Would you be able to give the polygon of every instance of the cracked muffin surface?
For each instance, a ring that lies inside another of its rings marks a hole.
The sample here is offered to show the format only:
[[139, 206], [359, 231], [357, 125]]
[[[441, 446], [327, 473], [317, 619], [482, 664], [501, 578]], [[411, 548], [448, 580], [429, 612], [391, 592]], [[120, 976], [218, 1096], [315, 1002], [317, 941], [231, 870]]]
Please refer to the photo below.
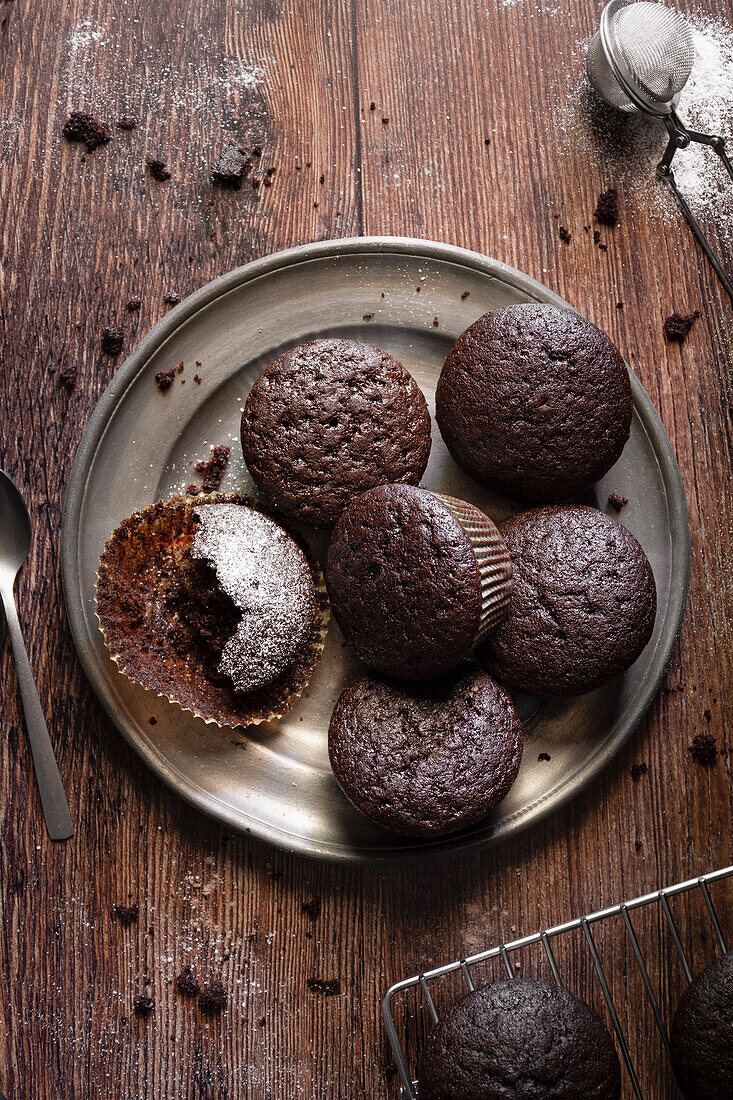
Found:
[[429, 1036], [419, 1066], [419, 1100], [618, 1100], [621, 1094], [621, 1076], [619, 1060], [609, 1032], [592, 1010], [566, 989], [532, 979], [513, 979], [494, 983], [467, 995], [443, 1015]]
[[399, 834], [414, 836], [438, 835], [463, 828], [483, 818], [508, 793], [518, 773], [523, 745], [521, 722], [509, 694], [475, 664], [462, 665], [444, 677], [429, 684], [398, 684], [368, 673], [355, 677], [343, 692], [334, 709], [329, 729], [329, 755], [334, 773], [345, 795], [360, 811], [381, 826]]
[[479, 660], [499, 681], [525, 694], [543, 697], [574, 695], [587, 692], [612, 679], [635, 661], [652, 636], [656, 610], [656, 588], [650, 563], [634, 536], [618, 522], [598, 510], [582, 506], [555, 506], [521, 512], [499, 526], [512, 559], [514, 584], [506, 616], [479, 649]]
[[615, 463], [629, 437], [633, 407], [628, 369], [609, 337], [574, 311], [544, 304], [524, 304], [505, 307], [483, 315], [460, 336], [446, 358], [436, 390], [436, 417], [443, 439], [456, 462], [482, 485], [512, 498], [541, 503], [567, 500], [585, 491]]
[[289, 350], [266, 369], [253, 386], [242, 414], [241, 437], [245, 460], [252, 477], [272, 507], [292, 518], [321, 527], [332, 526], [352, 499], [373, 486], [390, 483], [418, 483], [426, 467], [431, 448], [431, 423], [426, 401], [415, 380], [395, 358], [375, 347], [342, 338], [312, 341]]

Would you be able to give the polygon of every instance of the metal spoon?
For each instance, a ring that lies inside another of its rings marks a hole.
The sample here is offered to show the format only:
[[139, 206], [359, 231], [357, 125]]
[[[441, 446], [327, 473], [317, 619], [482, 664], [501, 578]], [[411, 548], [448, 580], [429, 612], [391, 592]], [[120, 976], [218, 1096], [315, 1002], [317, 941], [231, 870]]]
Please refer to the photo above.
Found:
[[28, 554], [31, 540], [30, 518], [21, 494], [12, 480], [0, 469], [0, 597], [3, 605], [14, 656], [26, 723], [43, 810], [49, 835], [54, 840], [68, 839], [74, 835], [74, 828], [23, 639], [13, 592], [14, 581]]

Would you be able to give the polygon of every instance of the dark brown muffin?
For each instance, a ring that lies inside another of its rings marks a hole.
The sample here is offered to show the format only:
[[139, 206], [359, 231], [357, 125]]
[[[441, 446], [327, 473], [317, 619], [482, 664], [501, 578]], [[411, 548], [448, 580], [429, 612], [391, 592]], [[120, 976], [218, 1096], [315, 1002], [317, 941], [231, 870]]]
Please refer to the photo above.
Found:
[[458, 464], [484, 486], [510, 497], [537, 502], [563, 501], [586, 490], [615, 463], [629, 436], [632, 413], [632, 399], [627, 367], [609, 337], [572, 310], [540, 304], [508, 306], [483, 315], [460, 336], [445, 361], [436, 392], [436, 418], [447, 447]]
[[161, 694], [205, 720], [231, 726], [262, 722], [286, 713], [308, 682], [322, 651], [325, 596], [316, 589], [321, 574], [293, 538], [255, 503], [239, 495], [213, 495], [203, 498], [174, 498], [157, 502], [125, 519], [109, 538], [100, 562], [97, 587], [97, 612], [107, 647], [121, 671], [130, 679]]
[[376, 823], [396, 833], [411, 836], [435, 836], [470, 825], [485, 816], [508, 793], [518, 773], [523, 744], [521, 722], [508, 693], [472, 662], [427, 685], [398, 684], [367, 673], [354, 678], [336, 703], [329, 728], [329, 754], [336, 779], [350, 802]]
[[[424, 680], [444, 674], [468, 654], [479, 639], [486, 615], [492, 625], [507, 606], [511, 583], [508, 553], [493, 523], [475, 508], [412, 486], [388, 484], [365, 492], [348, 507], [334, 529], [327, 553], [326, 582], [333, 612], [346, 638], [363, 661], [382, 674], [399, 679]], [[486, 576], [500, 601], [487, 600], [483, 581]], [[470, 526], [466, 515], [470, 510], [474, 522]]]
[[397, 360], [377, 348], [349, 340], [330, 339], [313, 341], [290, 350], [268, 367], [254, 384], [243, 411], [241, 433], [245, 461], [255, 481], [273, 508], [291, 517], [318, 526], [332, 526], [352, 499], [373, 486], [389, 483], [418, 483], [427, 465], [431, 443], [431, 424], [425, 398], [412, 377]]
[[499, 681], [527, 694], [543, 697], [583, 694], [608, 681], [634, 662], [652, 636], [656, 609], [656, 589], [651, 567], [639, 543], [620, 523], [596, 509], [580, 506], [554, 506], [519, 513], [499, 526], [512, 558], [515, 582], [507, 614], [479, 651], [479, 659]]
[[535, 980], [516, 979], [498, 982], [467, 995], [440, 1020], [429, 1037], [419, 1067], [419, 1100], [617, 1100], [621, 1093], [620, 1065], [612, 1039], [605, 1027], [588, 1006], [565, 989]]
[[670, 1040], [673, 1068], [686, 1100], [728, 1100], [733, 1094], [733, 952], [729, 952], [718, 959], [694, 979], [681, 998], [670, 1031]]

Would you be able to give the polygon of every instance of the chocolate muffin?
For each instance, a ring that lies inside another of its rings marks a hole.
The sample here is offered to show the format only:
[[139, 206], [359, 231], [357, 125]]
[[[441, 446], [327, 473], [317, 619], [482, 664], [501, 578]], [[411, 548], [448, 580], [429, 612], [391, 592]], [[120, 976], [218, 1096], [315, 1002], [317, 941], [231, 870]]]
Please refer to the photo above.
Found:
[[686, 1100], [729, 1100], [733, 1092], [733, 952], [729, 952], [718, 959], [694, 979], [681, 998], [670, 1031], [670, 1042], [673, 1066], [678, 1082]]
[[629, 436], [633, 408], [628, 372], [624, 361], [609, 337], [572, 310], [541, 304], [507, 306], [483, 315], [458, 338], [442, 369], [436, 393], [436, 419], [447, 446], [456, 462], [481, 484], [501, 494], [521, 500], [541, 502], [564, 501], [586, 490], [617, 461]]
[[335, 776], [346, 797], [365, 815], [386, 829], [408, 836], [431, 837], [463, 828], [481, 819], [506, 796], [518, 773], [523, 747], [521, 723], [509, 694], [472, 662], [427, 685], [398, 684], [367, 673], [354, 678], [336, 702], [329, 728], [329, 755]]
[[621, 1093], [620, 1065], [611, 1036], [597, 1016], [583, 1002], [563, 988], [537, 980], [515, 979], [495, 983], [469, 994], [442, 1017], [428, 1039], [419, 1067], [419, 1100], [617, 1100]]
[[363, 661], [382, 674], [403, 680], [423, 680], [440, 676], [458, 663], [504, 614], [511, 589], [511, 566], [508, 554], [493, 522], [473, 506], [411, 486], [388, 484], [365, 492], [347, 508], [333, 531], [327, 553], [326, 582], [333, 612], [346, 638]]
[[656, 613], [656, 589], [652, 569], [640, 545], [626, 528], [599, 510], [582, 506], [553, 506], [519, 513], [499, 526], [513, 561], [514, 585], [506, 615], [478, 653], [480, 661], [501, 682], [526, 694], [543, 697], [576, 695], [587, 692], [612, 679], [635, 661], [651, 637]]
[[164, 696], [207, 721], [229, 726], [267, 721], [286, 712], [309, 681], [323, 647], [325, 595], [317, 589], [321, 573], [289, 533], [244, 496], [212, 496], [205, 498], [174, 498], [157, 502], [125, 519], [109, 538], [100, 562], [97, 587], [97, 611], [104, 638], [113, 660], [128, 678]]
[[352, 499], [371, 487], [387, 483], [418, 483], [427, 465], [431, 444], [431, 422], [425, 398], [410, 374], [395, 358], [374, 347], [350, 340], [326, 339], [309, 342], [285, 353], [265, 370], [252, 388], [242, 416], [241, 435], [245, 461], [257, 485], [273, 508], [295, 519], [321, 527], [331, 527]]

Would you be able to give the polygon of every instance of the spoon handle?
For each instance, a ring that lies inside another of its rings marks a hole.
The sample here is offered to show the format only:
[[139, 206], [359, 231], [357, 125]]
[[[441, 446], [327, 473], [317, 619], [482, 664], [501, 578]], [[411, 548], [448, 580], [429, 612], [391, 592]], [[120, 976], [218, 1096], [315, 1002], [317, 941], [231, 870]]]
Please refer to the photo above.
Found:
[[65, 794], [24, 642], [12, 590], [5, 586], [1, 592], [16, 667], [18, 680], [40, 796], [48, 832], [52, 840], [63, 840], [74, 836], [74, 828]]

